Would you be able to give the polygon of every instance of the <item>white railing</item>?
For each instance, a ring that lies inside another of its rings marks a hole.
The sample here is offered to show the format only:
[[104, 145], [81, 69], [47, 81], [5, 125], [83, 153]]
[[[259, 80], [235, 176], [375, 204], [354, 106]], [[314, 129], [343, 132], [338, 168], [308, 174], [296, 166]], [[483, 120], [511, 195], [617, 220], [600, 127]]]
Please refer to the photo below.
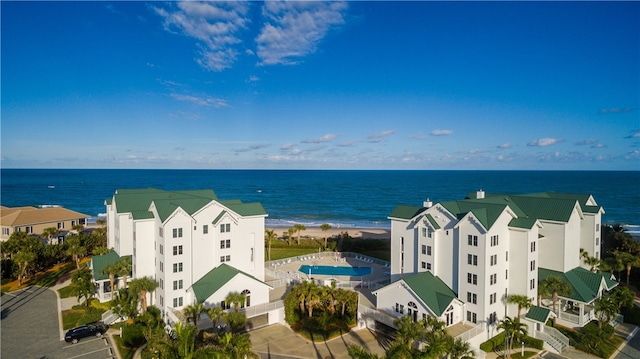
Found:
[[[367, 318], [371, 318], [395, 329], [395, 323], [396, 317], [385, 312], [359, 304], [358, 307], [358, 311], [362, 317]], [[369, 329], [374, 329], [373, 327]]]
[[110, 310], [109, 310], [101, 314], [101, 321], [106, 324], [109, 325], [110, 325], [118, 320], [119, 318], [117, 315]]
[[240, 309], [240, 313], [241, 312], [245, 313], [246, 317], [249, 318], [255, 317], [274, 310], [284, 307], [284, 300], [278, 300], [280, 301], [271, 302], [258, 305], [254, 306], [247, 307]]
[[546, 326], [545, 328], [545, 332], [553, 337], [557, 340], [561, 342], [565, 347], [569, 346], [569, 340], [566, 336], [556, 329], [552, 327]]
[[357, 262], [361, 262], [369, 264], [374, 264], [385, 267], [390, 267], [390, 262], [376, 258], [371, 257], [357, 253], [349, 252], [317, 252], [319, 253], [314, 253], [275, 260], [265, 262], [265, 269], [267, 270], [276, 268], [279, 266], [297, 262], [307, 263], [327, 257], [339, 260], [353, 259]]
[[460, 339], [465, 342], [484, 332], [483, 328], [480, 326], [475, 326], [471, 329], [466, 331], [456, 336], [455, 339]]

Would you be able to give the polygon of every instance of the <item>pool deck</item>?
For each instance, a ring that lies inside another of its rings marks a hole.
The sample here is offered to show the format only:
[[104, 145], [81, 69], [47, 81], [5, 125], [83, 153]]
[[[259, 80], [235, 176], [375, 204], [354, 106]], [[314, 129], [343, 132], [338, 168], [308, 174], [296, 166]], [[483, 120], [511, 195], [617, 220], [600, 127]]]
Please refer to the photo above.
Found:
[[320, 253], [312, 254], [269, 262], [265, 266], [266, 271], [265, 276], [266, 281], [292, 276], [301, 280], [308, 280], [309, 274], [298, 271], [301, 265], [324, 266], [367, 267], [372, 268], [372, 274], [361, 276], [320, 275], [312, 273], [312, 279], [323, 280], [336, 279], [337, 281], [344, 282], [348, 281], [355, 282], [362, 282], [368, 287], [367, 283], [388, 279], [390, 270], [388, 262], [381, 260], [351, 253], [320, 252]]

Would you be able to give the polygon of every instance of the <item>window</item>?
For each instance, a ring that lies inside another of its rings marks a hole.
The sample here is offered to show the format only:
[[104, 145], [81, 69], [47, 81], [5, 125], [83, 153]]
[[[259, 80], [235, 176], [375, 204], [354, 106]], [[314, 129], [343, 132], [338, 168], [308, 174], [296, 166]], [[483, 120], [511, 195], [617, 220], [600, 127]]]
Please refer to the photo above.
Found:
[[505, 279], [508, 279], [508, 270], [505, 270]]
[[208, 225], [203, 225], [203, 234], [208, 234]]
[[160, 263], [160, 272], [163, 272], [164, 270], [163, 266], [163, 262], [161, 260]]
[[161, 243], [159, 246], [159, 251], [162, 256], [163, 254], [163, 246]]
[[159, 284], [161, 289], [164, 289], [163, 280], [161, 277]]
[[530, 252], [535, 252], [536, 250], [536, 242], [531, 242], [530, 247]]
[[182, 238], [183, 236], [183, 232], [182, 228], [174, 228], [173, 231], [173, 238]]
[[433, 232], [429, 227], [427, 237], [430, 238], [432, 238], [432, 234]]
[[226, 233], [230, 232], [230, 223], [226, 223], [228, 224], [221, 224], [220, 229], [220, 233]]
[[477, 323], [477, 314], [469, 311], [467, 311], [467, 321], [474, 323]]
[[493, 235], [495, 236], [491, 236], [491, 244], [492, 248], [493, 246], [497, 246], [499, 243], [499, 239], [498, 235]]
[[471, 265], [477, 266], [478, 264], [478, 257], [479, 256], [475, 255], [468, 254], [468, 264]]
[[175, 307], [179, 307], [183, 305], [183, 297], [173, 298], [173, 306]]
[[231, 261], [230, 260], [230, 255], [225, 255], [227, 256], [220, 256], [220, 262], [222, 263]]
[[183, 280], [177, 280], [173, 281], [173, 288], [174, 290], [183, 289]]
[[230, 248], [230, 240], [228, 239], [226, 240], [221, 240], [220, 243], [220, 247], [221, 249]]
[[159, 237], [161, 237], [162, 239], [163, 235], [163, 227], [159, 227]]
[[426, 262], [422, 261], [424, 262], [421, 262], [421, 265], [422, 269], [426, 269]]
[[497, 295], [498, 294], [494, 293], [490, 295], [490, 304], [492, 304], [496, 303], [497, 299]]
[[163, 301], [163, 297], [161, 294], [160, 299], [160, 307], [163, 307], [164, 305]]
[[477, 247], [478, 245], [478, 236], [468, 235], [468, 245]]
[[422, 237], [426, 237], [427, 235], [427, 229], [428, 228], [424, 227], [422, 229]]
[[33, 231], [33, 230], [32, 226], [26, 226], [25, 228], [25, 232], [29, 234], [34, 232]]
[[431, 246], [427, 246], [427, 255], [431, 256], [432, 254], [432, 250]]
[[596, 229], [595, 229], [597, 233], [600, 229], [600, 225], [598, 222], [596, 225]]
[[395, 311], [401, 314], [404, 314], [404, 305], [402, 305], [398, 303], [396, 303], [395, 306]]
[[468, 273], [467, 283], [468, 282], [470, 284], [477, 285], [477, 275], [475, 274]]
[[2, 228], [2, 234], [6, 236], [10, 235], [9, 234], [9, 228]]
[[509, 260], [509, 253], [507, 250], [505, 253], [505, 261], [508, 262]]
[[57, 224], [57, 228], [59, 229], [63, 229], [64, 227], [64, 222], [58, 222]]
[[530, 288], [531, 290], [535, 289], [535, 279], [531, 279], [530, 282]]
[[535, 260], [532, 260], [530, 263], [530, 270], [533, 271], [536, 269], [536, 265]]
[[422, 251], [422, 254], [426, 254], [427, 252], [427, 250], [426, 245], [422, 245], [421, 247]]
[[490, 258], [490, 266], [493, 266], [497, 264], [497, 255], [492, 255]]
[[491, 274], [490, 277], [490, 285], [496, 284], [497, 282], [497, 274]]
[[177, 245], [179, 246], [173, 246], [173, 255], [182, 255], [183, 253], [183, 246], [181, 245]]
[[467, 292], [467, 302], [475, 304], [477, 304], [477, 294], [469, 292]]
[[174, 263], [173, 266], [173, 273], [182, 272], [183, 270], [183, 263], [181, 262], [177, 263]]
[[497, 314], [498, 313], [494, 312], [490, 314], [489, 317], [488, 323], [491, 324], [495, 323], [497, 320]]
[[432, 269], [431, 264], [432, 263], [427, 263], [427, 269], [430, 270]]

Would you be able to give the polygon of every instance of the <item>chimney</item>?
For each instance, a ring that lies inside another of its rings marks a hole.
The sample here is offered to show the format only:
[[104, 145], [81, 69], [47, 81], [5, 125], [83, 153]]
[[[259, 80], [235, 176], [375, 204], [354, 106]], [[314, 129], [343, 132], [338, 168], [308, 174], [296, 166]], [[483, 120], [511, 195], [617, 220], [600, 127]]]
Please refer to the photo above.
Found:
[[432, 207], [433, 204], [428, 197], [423, 203], [423, 207], [429, 208]]
[[481, 188], [477, 193], [476, 198], [479, 199], [484, 199], [485, 197], [485, 193]]

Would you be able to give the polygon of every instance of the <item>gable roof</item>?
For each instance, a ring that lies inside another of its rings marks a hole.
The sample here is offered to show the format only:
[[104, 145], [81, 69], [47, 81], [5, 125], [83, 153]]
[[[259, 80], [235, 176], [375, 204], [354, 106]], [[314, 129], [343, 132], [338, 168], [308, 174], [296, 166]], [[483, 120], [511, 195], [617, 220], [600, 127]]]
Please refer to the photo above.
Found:
[[195, 295], [198, 302], [201, 303], [219, 290], [219, 289], [238, 275], [243, 275], [267, 286], [267, 284], [252, 276], [246, 273], [224, 263], [214, 268], [194, 283], [191, 287]]
[[485, 229], [490, 229], [495, 222], [507, 207], [507, 205], [505, 204], [486, 202], [481, 200], [464, 200], [460, 201], [451, 201], [443, 202], [440, 204], [459, 219], [461, 219], [470, 212], [475, 216]]
[[389, 215], [390, 218], [396, 218], [409, 220], [415, 217], [423, 212], [428, 208], [424, 207], [404, 205], [398, 205]]
[[109, 273], [102, 273], [108, 266], [113, 264], [122, 258], [126, 258], [131, 264], [132, 260], [132, 256], [131, 255], [120, 257], [113, 249], [109, 253], [102, 255], [97, 256], [93, 256], [91, 260], [91, 266], [93, 274], [94, 281], [98, 281], [105, 280], [109, 279]]
[[63, 221], [85, 218], [90, 216], [61, 207], [48, 207], [44, 208], [28, 207], [17, 207], [13, 208], [1, 206], [0, 209], [0, 223], [4, 226], [14, 227], [19, 226], [52, 223]]
[[556, 276], [571, 286], [572, 293], [561, 297], [571, 299], [585, 303], [589, 303], [597, 298], [601, 289], [610, 290], [619, 283], [613, 281], [610, 273], [595, 273], [581, 267], [577, 267], [565, 273], [544, 268], [538, 268], [538, 281], [541, 282], [550, 276]]
[[418, 274], [413, 275], [400, 279], [404, 281], [411, 289], [437, 316], [441, 316], [448, 307], [457, 297], [456, 295], [439, 277], [435, 276], [430, 272], [423, 272]]
[[[148, 219], [153, 218], [153, 214], [149, 209], [153, 202], [161, 221], [164, 222], [177, 208], [181, 208], [190, 215], [192, 215], [199, 210], [212, 201], [219, 201], [213, 190], [195, 190], [167, 191], [151, 188], [145, 189], [118, 189], [113, 197], [116, 203], [118, 213], [131, 213], [134, 219]], [[252, 203], [243, 203], [239, 200], [220, 201], [219, 202], [242, 216], [261, 215], [267, 214], [261, 204], [256, 202]]]
[[546, 323], [551, 315], [555, 316], [555, 313], [554, 313], [548, 308], [541, 307], [537, 306], [532, 306], [528, 311], [525, 316], [525, 318], [538, 322], [542, 323]]

